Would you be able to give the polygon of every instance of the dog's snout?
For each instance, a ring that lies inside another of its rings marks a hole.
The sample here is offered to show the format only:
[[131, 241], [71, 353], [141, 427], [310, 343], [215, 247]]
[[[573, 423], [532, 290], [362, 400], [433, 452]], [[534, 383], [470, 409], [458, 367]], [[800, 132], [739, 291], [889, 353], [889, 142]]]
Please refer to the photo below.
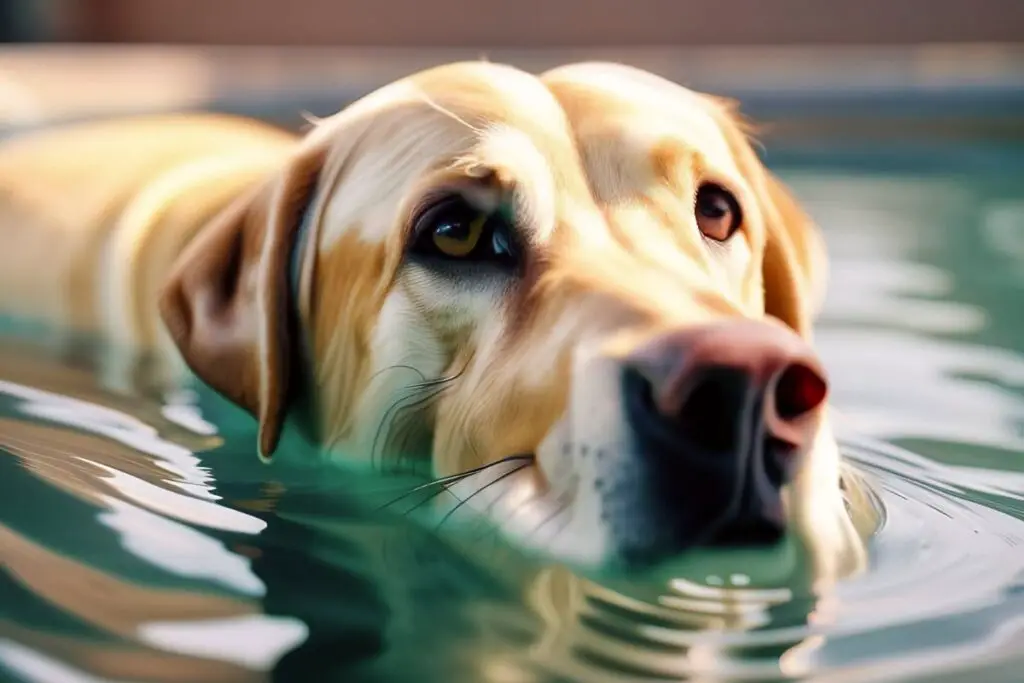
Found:
[[634, 353], [626, 363], [644, 380], [634, 388], [650, 394], [644, 399], [661, 420], [679, 429], [693, 446], [712, 452], [736, 451], [744, 434], [738, 422], [743, 420], [761, 422], [768, 436], [800, 447], [799, 424], [822, 404], [827, 393], [827, 380], [813, 351], [799, 336], [779, 326], [761, 322], [744, 320], [666, 333], [649, 342]]
[[815, 415], [827, 396], [827, 382], [818, 360], [808, 345], [793, 332], [771, 323], [743, 320], [668, 332], [648, 342], [626, 359], [623, 389], [629, 423], [650, 471], [669, 481], [661, 482], [683, 508], [697, 507], [707, 521], [705, 539], [711, 542], [759, 542], [783, 532], [785, 523], [780, 490], [793, 476], [802, 454], [808, 450], [816, 429]]

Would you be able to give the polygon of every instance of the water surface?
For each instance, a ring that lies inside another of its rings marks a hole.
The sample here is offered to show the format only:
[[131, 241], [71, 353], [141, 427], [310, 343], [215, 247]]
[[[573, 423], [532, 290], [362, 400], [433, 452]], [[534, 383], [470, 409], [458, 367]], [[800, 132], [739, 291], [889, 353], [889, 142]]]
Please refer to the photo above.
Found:
[[90, 348], [45, 334], [8, 331], [0, 341], [0, 677], [42, 683], [110, 681], [472, 681], [499, 683], [626, 680], [1017, 681], [1024, 662], [1024, 215], [1024, 171], [1006, 163], [1006, 149], [924, 157], [887, 148], [838, 151], [782, 150], [769, 159], [823, 225], [832, 255], [831, 287], [816, 339], [831, 373], [844, 453], [874, 479], [886, 513], [867, 572], [818, 594], [794, 579], [793, 558], [783, 551], [752, 556], [741, 570], [599, 582], [518, 553], [490, 535], [439, 535], [392, 510], [376, 513], [366, 494], [393, 498], [402, 485], [314, 466], [295, 442], [269, 467], [256, 462], [251, 420], [201, 387], [167, 396], [117, 389], [122, 351]]

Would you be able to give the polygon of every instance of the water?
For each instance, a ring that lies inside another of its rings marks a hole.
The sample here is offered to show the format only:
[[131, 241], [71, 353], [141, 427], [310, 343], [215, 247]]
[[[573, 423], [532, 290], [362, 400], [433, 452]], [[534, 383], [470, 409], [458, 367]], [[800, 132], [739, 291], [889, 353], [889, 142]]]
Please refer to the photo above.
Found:
[[375, 513], [369, 499], [394, 497], [397, 483], [315, 467], [293, 443], [271, 467], [257, 463], [249, 418], [200, 387], [168, 397], [118, 391], [110, 382], [124, 355], [112, 350], [98, 353], [44, 334], [45, 344], [22, 342], [12, 331], [0, 340], [0, 648], [0, 678], [45, 683], [109, 681], [465, 681], [503, 683], [624, 680], [1019, 681], [1024, 660], [1024, 223], [1024, 171], [1007, 162], [1007, 150], [972, 149], [925, 159], [889, 148], [838, 151], [781, 150], [773, 163], [825, 228], [832, 255], [831, 293], [818, 332], [818, 344], [831, 371], [844, 453], [873, 478], [886, 514], [866, 573], [817, 594], [800, 583], [791, 553], [755, 553], [726, 569], [698, 563], [676, 576], [589, 579], [518, 553], [490, 536], [439, 535], [397, 513]]

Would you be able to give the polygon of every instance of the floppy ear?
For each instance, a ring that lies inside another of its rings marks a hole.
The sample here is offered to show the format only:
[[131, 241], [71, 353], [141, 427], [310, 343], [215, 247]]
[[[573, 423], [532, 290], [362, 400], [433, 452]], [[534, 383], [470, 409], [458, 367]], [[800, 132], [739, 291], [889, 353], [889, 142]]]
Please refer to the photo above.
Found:
[[323, 149], [302, 149], [283, 166], [283, 170], [229, 206], [204, 227], [180, 255], [160, 296], [160, 313], [173, 340], [190, 369], [208, 385], [256, 417], [259, 422], [258, 448], [261, 459], [269, 459], [278, 444], [285, 415], [293, 350], [294, 321], [290, 313], [288, 269], [294, 240], [305, 209], [311, 199], [324, 158]]
[[810, 337], [813, 322], [824, 300], [827, 274], [827, 260], [824, 243], [817, 227], [784, 185], [767, 170], [762, 169], [764, 180], [762, 208], [767, 231], [767, 238], [762, 269], [766, 313], [781, 320], [805, 337]]
[[748, 139], [748, 127], [740, 117], [735, 103], [716, 97], [709, 97], [713, 110], [739, 167], [757, 196], [766, 229], [766, 241], [762, 267], [765, 313], [777, 318], [805, 337], [809, 337], [813, 321], [823, 301], [826, 287], [827, 265], [825, 246], [817, 227], [786, 186], [766, 169], [755, 153]]

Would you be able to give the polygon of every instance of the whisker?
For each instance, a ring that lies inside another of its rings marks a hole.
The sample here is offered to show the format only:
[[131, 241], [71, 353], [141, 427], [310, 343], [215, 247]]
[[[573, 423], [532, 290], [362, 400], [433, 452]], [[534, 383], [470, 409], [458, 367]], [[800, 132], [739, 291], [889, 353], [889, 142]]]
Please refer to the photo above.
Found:
[[[532, 503], [543, 495], [543, 491], [535, 490], [528, 499], [522, 502], [517, 509], [513, 511], [513, 515], [519, 512], [524, 508]], [[512, 491], [510, 489], [493, 500], [484, 510], [484, 516], [489, 517], [495, 506], [506, 496]], [[511, 520], [511, 515], [508, 520]]]
[[517, 454], [500, 459], [492, 463], [484, 465], [459, 473], [438, 478], [416, 486], [406, 491], [400, 496], [378, 508], [378, 510], [382, 510], [422, 490], [436, 486], [443, 486], [450, 483], [454, 483], [473, 475], [478, 474], [496, 466], [511, 462], [515, 462], [523, 460], [531, 460], [535, 457], [531, 454]]
[[409, 370], [420, 376], [422, 382], [414, 385], [409, 385], [412, 387], [450, 381], [455, 379], [463, 375], [468, 367], [468, 360], [461, 370], [451, 375], [428, 380], [425, 376], [422, 371], [415, 367], [407, 364], [396, 364], [385, 367], [372, 374], [369, 381], [371, 381], [388, 371], [404, 369]]
[[[490, 522], [491, 513], [498, 503], [512, 491], [509, 489], [493, 500], [485, 509], [481, 517], [485, 523], [485, 531], [479, 536], [477, 540], [481, 540], [489, 533], [496, 535], [500, 532], [500, 526]], [[509, 521], [518, 513], [520, 512], [540, 496], [540, 492], [535, 492], [529, 499], [520, 504], [512, 513], [509, 517]]]
[[[561, 515], [567, 510], [571, 501], [571, 495], [564, 497], [559, 497], [555, 499], [557, 505], [554, 511], [543, 519], [537, 526], [526, 535], [526, 538], [531, 538], [538, 534], [542, 528]], [[563, 525], [556, 534], [560, 533], [569, 520], [568, 516], [563, 523]]]
[[443, 384], [445, 385], [449, 385], [465, 375], [469, 365], [468, 361], [461, 369], [454, 373], [449, 375], [430, 380], [425, 380], [421, 383], [413, 386], [418, 388], [423, 387], [430, 387]]
[[400, 396], [387, 408], [378, 424], [370, 450], [371, 462], [371, 466], [376, 467], [377, 463], [378, 446], [384, 433], [393, 426], [393, 421], [394, 415], [401, 407], [404, 402], [411, 399], [415, 401], [417, 390], [414, 389]]
[[[552, 502], [558, 506], [554, 511], [541, 520], [539, 524], [524, 537], [528, 539], [538, 533], [545, 526], [564, 512], [572, 502], [573, 496], [572, 491], [564, 490], [552, 498]], [[506, 523], [511, 522], [515, 516], [540, 499], [544, 498], [551, 491], [543, 491], [537, 490], [526, 500], [521, 502], [516, 509], [511, 511]], [[493, 507], [509, 492], [506, 492], [490, 503], [484, 511], [483, 517], [489, 517]], [[494, 529], [486, 530], [476, 540], [482, 540], [489, 532], [500, 533], [500, 525], [493, 524]], [[554, 533], [559, 534], [572, 519], [566, 516], [559, 530]]]
[[465, 498], [460, 501], [452, 510], [448, 512], [437, 526], [437, 530], [446, 523], [451, 516], [470, 500], [495, 484], [529, 467], [529, 462], [502, 474], [487, 484], [481, 487]]
[[[396, 465], [396, 471], [401, 471], [401, 457], [408, 432], [414, 431], [417, 425], [415, 420], [406, 417], [410, 412], [414, 413], [411, 417], [415, 417], [415, 412], [425, 408], [444, 392], [445, 388], [443, 385], [416, 398], [415, 392], [409, 394], [393, 406], [388, 428], [382, 431], [378, 429], [378, 438], [383, 435], [380, 441], [380, 451], [377, 450], [377, 438], [373, 445], [373, 453], [383, 459], [385, 453], [392, 453], [399, 457], [399, 461]], [[382, 464], [381, 471], [386, 470]]]
[[[443, 385], [427, 395], [416, 399], [415, 394], [420, 390], [415, 390], [396, 400], [388, 410], [378, 426], [371, 448], [371, 464], [377, 460], [378, 451], [377, 447], [382, 435], [386, 433], [386, 428], [390, 427], [382, 445], [380, 456], [382, 457], [387, 448], [387, 441], [394, 436], [394, 427], [397, 422], [397, 417], [401, 412], [417, 408], [437, 398], [449, 385]], [[412, 403], [405, 403], [411, 399]]]
[[[419, 390], [437, 387], [444, 388], [463, 375], [468, 367], [468, 362], [459, 371], [450, 375], [429, 380], [424, 377], [420, 371], [407, 365], [393, 365], [375, 373], [374, 378], [389, 369], [409, 368], [419, 374], [423, 381], [406, 387], [407, 393], [400, 397], [386, 410], [379, 423], [371, 447], [371, 467], [377, 463], [378, 447], [382, 434], [392, 423], [394, 416], [404, 403], [414, 396]], [[426, 401], [418, 401], [408, 406], [413, 407], [421, 405]], [[431, 400], [436, 397], [436, 394], [425, 400]]]
[[413, 513], [429, 502], [433, 500], [442, 493], [446, 493], [450, 495], [459, 503], [464, 502], [451, 489], [451, 487], [454, 483], [441, 485], [440, 490], [432, 493], [419, 502], [414, 505], [403, 513], [402, 513], [405, 517]]
[[[376, 372], [370, 377], [369, 382], [371, 383], [377, 378], [388, 371], [399, 370], [408, 370], [418, 375], [422, 381], [411, 385], [406, 389], [414, 390], [420, 387], [428, 386], [436, 382], [443, 381], [444, 378], [433, 380], [427, 380], [423, 373], [416, 367], [406, 364], [394, 364], [381, 369]], [[374, 438], [373, 446], [371, 448], [371, 466], [374, 465], [376, 445], [379, 438], [381, 429], [387, 424], [387, 419], [388, 415], [395, 407], [408, 397], [408, 394], [396, 400], [385, 412], [385, 416], [382, 419]], [[332, 446], [337, 444], [332, 442]]]
[[[408, 447], [410, 442], [416, 435], [417, 427], [424, 427], [413, 420], [399, 420], [399, 414], [433, 403], [443, 392], [451, 388], [453, 382], [464, 373], [464, 369], [450, 376], [427, 381], [413, 387], [417, 389], [439, 387], [434, 392], [424, 399], [411, 404], [405, 405], [396, 411], [392, 419], [392, 424], [398, 427], [385, 441], [385, 449], [400, 454], [404, 453], [412, 455]], [[429, 430], [424, 428], [419, 431], [430, 433]], [[399, 467], [400, 468], [402, 456], [400, 455]], [[388, 442], [395, 442], [391, 446]]]
[[409, 370], [419, 375], [423, 381], [427, 381], [426, 378], [421, 371], [413, 366], [405, 364], [395, 364], [382, 368], [369, 377], [369, 382], [371, 382], [378, 377], [386, 372], [393, 370], [399, 370], [404, 369]]
[[[547, 492], [538, 490], [535, 490], [533, 494], [527, 499], [519, 504], [516, 509], [512, 510], [505, 522], [510, 524], [515, 516], [520, 514], [530, 506], [545, 496]], [[555, 502], [560, 502], [564, 497], [559, 496], [554, 499]], [[500, 530], [500, 525], [495, 524], [496, 530]], [[557, 515], [561, 511], [557, 511], [553, 514]], [[533, 532], [527, 535], [528, 539]], [[492, 504], [498, 501], [496, 499]], [[490, 513], [490, 507], [487, 512]], [[565, 506], [561, 509], [564, 510]]]

